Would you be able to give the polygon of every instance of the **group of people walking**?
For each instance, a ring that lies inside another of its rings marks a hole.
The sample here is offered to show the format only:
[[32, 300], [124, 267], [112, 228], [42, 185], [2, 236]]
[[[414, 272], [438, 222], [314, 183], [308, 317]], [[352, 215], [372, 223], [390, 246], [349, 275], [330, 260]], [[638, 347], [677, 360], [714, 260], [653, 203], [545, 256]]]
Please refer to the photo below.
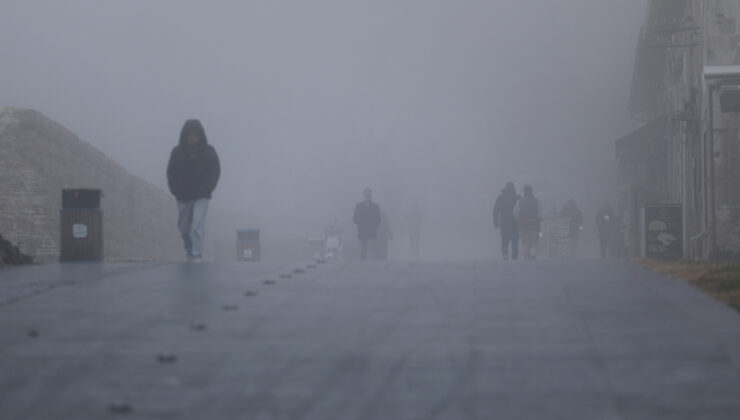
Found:
[[[543, 217], [541, 203], [535, 196], [531, 185], [525, 185], [523, 197], [517, 194], [514, 184], [509, 181], [495, 202], [493, 213], [494, 226], [501, 232], [501, 251], [504, 260], [513, 259], [518, 259], [521, 245], [525, 259], [536, 259], [542, 228]], [[601, 258], [615, 257], [619, 252], [617, 244], [620, 225], [609, 203], [605, 203], [601, 210], [596, 215], [596, 225], [599, 237]], [[568, 235], [567, 240], [569, 257], [575, 257], [578, 239], [583, 228], [583, 214], [576, 204], [574, 199], [569, 199], [558, 213], [555, 208], [549, 217], [568, 221]]]
[[[197, 263], [202, 261], [206, 213], [212, 194], [218, 183], [220, 175], [220, 162], [215, 149], [209, 144], [203, 125], [196, 119], [186, 120], [181, 130], [178, 145], [172, 149], [167, 169], [168, 186], [178, 203], [178, 229], [182, 237], [188, 261]], [[543, 219], [540, 201], [536, 198], [531, 185], [525, 185], [522, 196], [517, 194], [514, 183], [508, 182], [496, 201], [493, 211], [494, 226], [501, 231], [501, 251], [504, 259], [519, 259], [520, 243], [525, 259], [536, 259]], [[372, 190], [368, 188], [363, 191], [363, 201], [355, 206], [353, 220], [357, 227], [361, 259], [366, 260], [372, 244], [376, 259], [384, 260], [388, 258], [388, 243], [392, 238], [390, 225], [379, 205], [372, 201]], [[615, 215], [608, 203], [596, 214], [596, 224], [599, 234], [602, 259], [614, 253], [613, 241], [618, 225]], [[574, 200], [570, 198], [557, 216], [568, 219], [573, 252], [584, 219]], [[422, 219], [418, 207], [414, 207], [407, 217], [410, 244], [414, 255], [419, 253]]]
[[[220, 161], [215, 149], [208, 142], [204, 127], [198, 119], [190, 119], [185, 122], [181, 130], [178, 143], [172, 150], [167, 168], [168, 188], [177, 201], [178, 215], [177, 227], [182, 238], [188, 262], [199, 263], [203, 261], [203, 247], [205, 236], [205, 221], [210, 200], [220, 178]], [[372, 191], [368, 188], [363, 192], [364, 200], [355, 207], [353, 219], [358, 228], [358, 236], [361, 248], [360, 253], [363, 260], [368, 259], [368, 251], [371, 247], [375, 259], [384, 260], [388, 259], [388, 245], [393, 236], [388, 219], [378, 205], [372, 201]], [[409, 216], [411, 245], [414, 251], [418, 253], [421, 224], [421, 215], [416, 208]]]
[[524, 197], [517, 194], [514, 184], [509, 181], [495, 202], [493, 213], [494, 226], [500, 230], [502, 255], [506, 261], [510, 258], [514, 260], [518, 259], [520, 241], [524, 252], [524, 259], [530, 259], [536, 258], [542, 219], [541, 207], [538, 199], [534, 196], [532, 186], [528, 185], [524, 186]]

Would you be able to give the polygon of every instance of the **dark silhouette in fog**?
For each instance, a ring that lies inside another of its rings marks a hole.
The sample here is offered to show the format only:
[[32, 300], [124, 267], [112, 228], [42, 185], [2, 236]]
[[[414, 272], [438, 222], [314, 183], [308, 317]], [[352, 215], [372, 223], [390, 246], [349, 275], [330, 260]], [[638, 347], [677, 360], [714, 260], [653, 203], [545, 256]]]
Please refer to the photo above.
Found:
[[383, 261], [388, 260], [389, 256], [389, 247], [390, 243], [393, 239], [393, 235], [391, 227], [385, 211], [381, 209], [381, 221], [378, 229], [376, 249], [377, 249], [377, 259]]
[[583, 224], [583, 216], [574, 199], [571, 198], [567, 200], [560, 212], [558, 217], [569, 220], [569, 234], [571, 257], [575, 257], [578, 241]]
[[358, 237], [361, 249], [361, 260], [367, 260], [368, 246], [376, 241], [378, 228], [381, 222], [381, 214], [379, 206], [372, 201], [372, 190], [368, 188], [364, 190], [363, 195], [364, 200], [356, 205], [353, 216], [353, 220], [358, 228]]
[[600, 255], [602, 259], [609, 257], [614, 257], [613, 241], [618, 227], [616, 216], [610, 204], [607, 201], [595, 216], [595, 220], [599, 238], [600, 248]]
[[520, 234], [520, 239], [524, 254], [525, 259], [536, 259], [537, 250], [541, 228], [542, 215], [539, 200], [534, 196], [532, 186], [526, 185], [524, 188], [524, 196], [516, 203], [514, 211]]
[[190, 119], [185, 122], [180, 133], [179, 144], [172, 149], [167, 169], [167, 177], [169, 189], [176, 199], [178, 208], [178, 228], [183, 239], [188, 261], [201, 262], [205, 232], [205, 221], [209, 203], [220, 176], [220, 161], [214, 148], [209, 144], [203, 127], [200, 121], [195, 119]]
[[408, 227], [410, 249], [413, 256], [419, 256], [420, 250], [421, 231], [423, 226], [423, 217], [419, 208], [418, 205], [414, 204], [406, 219]]
[[519, 237], [519, 232], [516, 219], [514, 213], [514, 208], [520, 197], [516, 192], [514, 184], [510, 181], [501, 192], [495, 203], [493, 214], [494, 226], [500, 230], [501, 238], [501, 249], [502, 255], [505, 260], [509, 258], [509, 247], [511, 247], [511, 258], [514, 260], [518, 259], [519, 247], [518, 249]]

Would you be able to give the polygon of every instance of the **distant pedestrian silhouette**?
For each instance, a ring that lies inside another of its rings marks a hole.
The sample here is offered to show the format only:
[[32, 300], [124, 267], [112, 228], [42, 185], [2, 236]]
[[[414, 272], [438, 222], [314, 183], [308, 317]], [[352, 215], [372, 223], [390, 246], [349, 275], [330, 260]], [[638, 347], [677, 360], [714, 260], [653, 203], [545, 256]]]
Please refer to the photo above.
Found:
[[539, 238], [542, 218], [539, 200], [534, 196], [532, 187], [528, 185], [524, 187], [524, 195], [517, 203], [514, 210], [519, 230], [520, 240], [522, 246], [525, 259], [535, 259], [539, 242]]
[[610, 204], [608, 202], [603, 205], [601, 210], [596, 215], [596, 223], [600, 244], [600, 255], [603, 260], [608, 257], [612, 258], [615, 256], [613, 247], [614, 243], [614, 237], [618, 227], [617, 223], [616, 216]]
[[381, 221], [378, 228], [376, 248], [377, 252], [377, 259], [380, 260], [385, 261], [389, 259], [389, 249], [390, 243], [393, 239], [393, 235], [389, 221], [384, 210], [381, 209]]
[[514, 208], [520, 197], [516, 192], [514, 184], [509, 182], [502, 191], [495, 203], [493, 212], [494, 226], [500, 230], [501, 236], [501, 248], [502, 255], [505, 260], [509, 258], [509, 245], [511, 248], [511, 258], [516, 261], [519, 251], [518, 247], [519, 237], [519, 232], [516, 220], [514, 214]]
[[420, 256], [420, 238], [423, 225], [423, 217], [419, 208], [418, 205], [414, 205], [407, 216], [407, 221], [409, 236], [409, 242], [411, 250], [413, 256]]
[[361, 259], [366, 261], [367, 257], [369, 244], [373, 245], [377, 238], [377, 231], [381, 221], [381, 214], [379, 206], [372, 201], [372, 190], [368, 188], [363, 191], [363, 201], [357, 204], [354, 209], [353, 220], [358, 228], [358, 237], [361, 249]]
[[559, 213], [559, 217], [565, 219], [569, 219], [569, 230], [570, 252], [571, 259], [575, 257], [579, 235], [583, 224], [583, 217], [582, 213], [576, 204], [574, 199], [567, 200], [564, 206]]

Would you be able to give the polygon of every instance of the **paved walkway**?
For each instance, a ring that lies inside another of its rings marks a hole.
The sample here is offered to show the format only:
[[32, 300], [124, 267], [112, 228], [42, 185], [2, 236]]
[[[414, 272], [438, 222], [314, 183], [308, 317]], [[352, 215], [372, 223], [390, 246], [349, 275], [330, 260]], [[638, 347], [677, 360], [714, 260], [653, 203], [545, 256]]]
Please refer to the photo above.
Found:
[[0, 271], [0, 417], [11, 419], [101, 419], [110, 418], [215, 419], [484, 419], [740, 419], [740, 314], [678, 280], [648, 272], [629, 262], [578, 261], [326, 264], [313, 268], [270, 264], [192, 265], [123, 264], [26, 267]]

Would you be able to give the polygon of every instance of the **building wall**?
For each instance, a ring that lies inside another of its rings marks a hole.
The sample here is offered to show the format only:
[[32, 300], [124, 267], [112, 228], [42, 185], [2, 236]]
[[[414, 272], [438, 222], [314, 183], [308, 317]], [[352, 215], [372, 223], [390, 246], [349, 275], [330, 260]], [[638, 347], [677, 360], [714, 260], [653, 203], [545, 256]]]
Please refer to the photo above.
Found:
[[35, 257], [39, 263], [58, 260], [59, 251], [61, 192], [62, 188], [101, 188], [104, 194], [102, 200], [105, 257], [109, 260], [129, 259], [182, 260], [182, 246], [176, 228], [175, 202], [167, 193], [128, 173], [119, 165], [60, 125], [33, 110], [6, 108], [0, 110], [0, 233], [26, 253]]
[[[740, 229], [737, 224], [740, 219], [740, 187], [738, 181], [740, 177], [740, 119], [738, 114], [722, 114], [719, 108], [719, 98], [715, 98], [715, 104], [709, 104], [708, 87], [703, 85], [702, 118], [704, 122], [702, 129], [704, 141], [709, 142], [709, 106], [714, 106], [714, 156], [705, 156], [709, 159], [714, 159], [714, 171], [717, 225], [717, 245], [722, 256], [740, 256]], [[724, 65], [740, 65], [740, 0], [704, 0], [703, 5], [703, 15], [702, 19], [704, 64], [709, 66]], [[706, 179], [710, 189], [711, 172]]]
[[670, 30], [664, 32], [666, 37], [664, 43], [668, 46], [665, 50], [666, 70], [664, 77], [665, 83], [665, 98], [666, 114], [670, 116], [668, 168], [666, 192], [668, 202], [682, 203], [684, 224], [683, 234], [684, 256], [691, 256], [696, 236], [705, 228], [697, 223], [697, 212], [702, 208], [696, 197], [702, 196], [701, 192], [695, 190], [696, 186], [691, 175], [696, 169], [697, 147], [701, 142], [699, 118], [700, 102], [700, 86], [703, 68], [702, 61], [701, 32], [701, 2], [689, 1], [683, 6], [680, 18], [669, 26]]
[[[698, 14], [694, 2], [686, 0], [649, 0], [645, 23], [642, 27], [638, 47], [629, 109], [634, 118], [644, 121], [646, 125], [624, 138], [636, 138], [635, 153], [648, 158], [641, 171], [618, 157], [620, 173], [630, 174], [619, 178], [623, 193], [620, 198], [623, 213], [628, 212], [632, 223], [627, 230], [632, 255], [640, 255], [639, 245], [642, 232], [636, 220], [641, 208], [647, 203], [683, 203], [687, 200], [686, 175], [690, 169], [686, 156], [697, 135], [696, 124], [698, 114], [696, 80], [701, 71], [695, 67], [695, 57], [700, 57]], [[684, 229], [683, 244], [687, 243], [688, 230]], [[617, 149], [624, 146], [624, 140], [617, 141]]]
[[[642, 110], [643, 115], [667, 115], [670, 120], [666, 150], [666, 183], [657, 187], [666, 201], [683, 203], [684, 207], [684, 231], [685, 255], [690, 258], [709, 258], [713, 247], [713, 214], [717, 217], [716, 234], [717, 252], [723, 256], [740, 256], [740, 230], [737, 223], [740, 218], [740, 189], [737, 182], [740, 178], [740, 120], [737, 114], [720, 114], [718, 97], [713, 105], [709, 103], [708, 87], [703, 78], [703, 67], [717, 65], [740, 65], [740, 0], [695, 0], [689, 1], [650, 0], [641, 49], [643, 66], [636, 66], [636, 71], [652, 75], [656, 70], [663, 72], [661, 76], [651, 75], [651, 80], [662, 80], [660, 89], [654, 89], [650, 99], [642, 102], [651, 104], [651, 108]], [[714, 142], [710, 133], [709, 105], [714, 106]], [[712, 202], [716, 202], [716, 213], [712, 207]]]
[[[685, 203], [686, 256], [693, 258], [709, 258], [712, 250], [712, 180], [716, 199], [717, 239], [718, 251], [727, 256], [740, 254], [740, 235], [736, 222], [740, 216], [740, 192], [736, 186], [736, 180], [740, 179], [740, 143], [737, 114], [720, 114], [718, 98], [714, 104], [714, 155], [711, 154], [708, 87], [703, 78], [704, 66], [740, 64], [740, 0], [693, 0], [686, 6], [680, 27], [698, 29], [678, 31], [672, 34], [669, 44], [680, 45], [666, 50], [665, 101], [667, 113], [676, 116], [671, 138], [670, 175], [669, 196], [675, 201]], [[714, 177], [711, 169], [714, 163]]]

